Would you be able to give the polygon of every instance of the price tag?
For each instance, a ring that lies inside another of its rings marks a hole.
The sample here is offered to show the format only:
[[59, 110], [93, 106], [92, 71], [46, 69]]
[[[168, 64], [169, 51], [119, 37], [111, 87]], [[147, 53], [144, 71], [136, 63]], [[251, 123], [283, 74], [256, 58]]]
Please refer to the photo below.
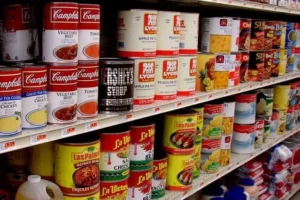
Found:
[[75, 127], [70, 127], [62, 129], [61, 130], [61, 136], [63, 137], [67, 137], [73, 135], [77, 134], [76, 133], [76, 131]]
[[174, 108], [178, 108], [182, 106], [182, 102], [178, 102], [174, 103]]
[[122, 116], [122, 120], [123, 122], [127, 122], [133, 120], [133, 114], [126, 114]]
[[223, 91], [225, 92], [222, 94], [227, 95], [229, 94], [229, 91], [225, 90], [227, 91]]
[[8, 151], [17, 149], [16, 148], [16, 144], [15, 140], [9, 140], [11, 141], [1, 142], [0, 145], [0, 152], [2, 153]]
[[93, 121], [95, 122], [90, 122], [85, 124], [85, 131], [88, 131], [95, 130], [99, 128], [99, 124], [98, 121]]
[[200, 98], [198, 97], [197, 96], [194, 100], [195, 104], [196, 103], [200, 102]]
[[41, 134], [37, 134], [30, 137], [31, 144], [33, 145], [43, 143], [48, 141], [47, 136], [47, 134], [45, 133], [39, 133]]
[[160, 107], [156, 107], [152, 108], [152, 113], [159, 113], [160, 111]]
[[214, 95], [210, 94], [208, 95], [207, 96], [207, 100], [210, 100], [214, 97], [212, 96]]

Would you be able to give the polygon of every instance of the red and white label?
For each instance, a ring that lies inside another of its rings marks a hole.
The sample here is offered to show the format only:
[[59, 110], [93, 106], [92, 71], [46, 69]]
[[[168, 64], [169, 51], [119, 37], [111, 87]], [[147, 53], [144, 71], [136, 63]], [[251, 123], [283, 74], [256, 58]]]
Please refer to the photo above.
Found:
[[242, 54], [232, 54], [230, 57], [230, 64], [231, 64], [229, 76], [229, 86], [235, 86], [239, 85], [240, 79], [240, 75], [241, 59]]
[[177, 95], [182, 96], [190, 96], [195, 94], [196, 76], [197, 64], [197, 60], [196, 56], [180, 56], [179, 59], [180, 65], [178, 73], [178, 88]]
[[150, 200], [151, 198], [151, 194], [152, 176], [153, 172], [152, 171], [152, 167], [150, 170], [146, 170], [130, 171], [130, 176], [128, 180], [128, 197], [127, 195], [128, 200], [137, 200], [146, 199]]
[[231, 52], [237, 52], [239, 49], [239, 42], [240, 26], [240, 19], [238, 18], [234, 18], [232, 21], [232, 31], [231, 48]]
[[180, 19], [181, 21], [180, 41], [180, 55], [190, 55], [197, 54], [198, 42], [198, 38], [199, 18], [199, 14], [195, 13], [181, 13]]
[[233, 152], [243, 154], [252, 153], [254, 152], [255, 142], [255, 124], [251, 125], [246, 125], [234, 124], [234, 131], [232, 145], [231, 147]]
[[228, 150], [231, 149], [232, 135], [225, 135], [221, 137], [221, 142], [220, 149], [224, 150]]

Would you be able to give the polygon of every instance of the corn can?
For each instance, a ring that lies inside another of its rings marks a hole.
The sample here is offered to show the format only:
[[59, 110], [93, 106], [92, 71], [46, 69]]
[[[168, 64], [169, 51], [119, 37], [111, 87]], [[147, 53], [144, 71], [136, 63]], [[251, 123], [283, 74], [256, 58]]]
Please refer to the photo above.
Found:
[[130, 172], [130, 176], [128, 182], [128, 200], [138, 200], [145, 199], [150, 200], [151, 198], [152, 174], [153, 176], [152, 168], [152, 166], [150, 169], [144, 170], [131, 170]]
[[226, 166], [230, 164], [231, 156], [231, 149], [232, 135], [223, 135], [221, 139], [220, 154], [220, 166]]
[[287, 61], [287, 49], [280, 49], [280, 55], [279, 70], [279, 76], [285, 75], [286, 71]]
[[223, 104], [205, 104], [204, 107], [204, 124], [203, 139], [217, 139], [221, 138], [222, 121], [223, 117], [223, 115], [222, 117], [224, 107]]
[[195, 148], [194, 155], [194, 162], [193, 173], [193, 177], [195, 178], [199, 177], [200, 173], [201, 156], [201, 148], [202, 144], [200, 143], [195, 143], [194, 150]]
[[201, 164], [200, 168], [201, 170], [201, 174], [210, 174], [218, 172], [220, 164], [220, 145], [219, 148], [215, 150], [210, 153], [202, 153], [201, 156]]
[[290, 89], [290, 85], [276, 85], [274, 88], [274, 106], [272, 106], [276, 109], [283, 110], [287, 110], [289, 105], [289, 99]]
[[111, 200], [116, 198], [116, 197], [121, 200], [126, 199], [127, 199], [128, 191], [128, 179], [123, 179], [125, 180], [115, 181], [100, 181], [101, 188], [100, 189], [100, 199], [103, 200]]
[[216, 55], [215, 69], [214, 76], [214, 83], [215, 89], [224, 89], [228, 88], [229, 84], [229, 73], [231, 66], [232, 68], [231, 61], [231, 55]]
[[215, 61], [215, 57], [217, 57], [213, 54], [211, 54], [199, 53], [197, 56], [197, 61], [196, 80], [196, 91], [206, 91], [208, 92], [213, 90], [214, 88], [214, 81]]
[[163, 198], [161, 197], [165, 196], [166, 191], [165, 189], [166, 185], [167, 167], [167, 157], [163, 157], [162, 159], [154, 159], [153, 163], [153, 167], [152, 186], [152, 193], [151, 198], [154, 199]]

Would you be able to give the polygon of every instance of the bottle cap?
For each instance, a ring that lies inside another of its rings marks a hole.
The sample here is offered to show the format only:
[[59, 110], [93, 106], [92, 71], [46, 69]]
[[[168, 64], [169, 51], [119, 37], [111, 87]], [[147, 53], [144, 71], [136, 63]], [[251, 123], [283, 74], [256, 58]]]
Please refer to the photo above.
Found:
[[38, 175], [31, 175], [29, 176], [28, 176], [27, 180], [29, 181], [27, 182], [33, 183], [37, 183], [41, 181], [41, 177]]

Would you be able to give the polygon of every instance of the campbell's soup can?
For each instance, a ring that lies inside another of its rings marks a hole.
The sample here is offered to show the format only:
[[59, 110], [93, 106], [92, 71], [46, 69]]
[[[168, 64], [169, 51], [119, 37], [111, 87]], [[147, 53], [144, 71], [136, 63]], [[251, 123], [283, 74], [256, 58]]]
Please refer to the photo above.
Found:
[[179, 58], [177, 57], [158, 57], [156, 60], [156, 72], [155, 83], [156, 81], [155, 88], [155, 100], [171, 100], [176, 99], [177, 95], [178, 69], [179, 71]]
[[251, 51], [249, 54], [249, 65], [248, 74], [248, 78], [253, 81], [259, 81], [263, 80], [264, 76], [265, 57], [265, 52], [263, 51]]
[[272, 62], [271, 72], [271, 76], [277, 77], [279, 75], [279, 71], [280, 55], [280, 50], [278, 49], [273, 49], [272, 52], [273, 57]]
[[178, 56], [179, 54], [180, 34], [181, 26], [180, 13], [178, 12], [162, 11], [158, 11], [157, 26], [158, 30], [157, 31], [157, 56]]
[[133, 108], [133, 103], [134, 81], [134, 60], [130, 59], [108, 58], [100, 58], [100, 71], [99, 78], [100, 76], [99, 91], [99, 108], [100, 112], [109, 114], [114, 113], [130, 112]]
[[135, 64], [134, 71], [135, 69], [134, 80], [134, 103], [135, 105], [139, 105], [150, 104], [154, 102], [155, 86], [155, 77], [156, 63], [156, 59], [154, 58], [146, 58], [144, 59], [133, 59], [135, 60]]
[[245, 19], [241, 18], [240, 20], [240, 24], [239, 41], [239, 50], [244, 51], [249, 51], [250, 49], [250, 43], [251, 23], [251, 19]]
[[239, 76], [240, 83], [248, 82], [249, 80], [248, 76], [249, 62], [249, 53], [247, 52], [242, 52], [241, 55], [241, 61], [240, 74], [240, 78]]
[[32, 10], [29, 4], [13, 4], [7, 6], [3, 9], [3, 13], [2, 29], [3, 27], [2, 36], [2, 53], [3, 61], [11, 62], [26, 61], [34, 59], [35, 51], [34, 53], [37, 44], [33, 42], [32, 21]]
[[264, 70], [263, 79], [270, 79], [271, 75], [272, 65], [273, 59], [273, 55], [272, 50], [267, 50], [269, 51], [265, 51], [265, 55]]
[[235, 107], [235, 113], [234, 122], [238, 124], [253, 124], [255, 123], [256, 115], [256, 103], [257, 95], [255, 94], [248, 93], [244, 94], [239, 94], [234, 97], [236, 102]]
[[98, 96], [99, 74], [99, 64], [96, 62], [79, 62], [78, 67], [78, 90], [77, 88], [78, 96], [78, 101], [77, 114], [78, 118], [88, 118], [97, 116], [98, 112]]
[[97, 61], [99, 59], [100, 51], [100, 5], [96, 4], [79, 4], [79, 28], [78, 35], [79, 33], [78, 40], [79, 38], [78, 45], [78, 59], [79, 61], [88, 60], [93, 60]]
[[233, 135], [231, 148], [233, 153], [244, 154], [252, 153], [254, 152], [255, 144], [255, 133], [256, 135], [255, 128], [255, 124], [244, 124], [246, 125], [240, 124], [234, 124], [234, 130]]
[[43, 16], [43, 50], [42, 48], [43, 53], [42, 60], [48, 63], [73, 63], [78, 61], [78, 35], [79, 13], [79, 8], [78, 3], [65, 2], [52, 2], [44, 5]]
[[138, 58], [145, 57], [156, 57], [157, 35], [157, 10], [142, 10], [136, 9], [138, 10], [119, 11], [118, 16], [118, 35], [117, 44], [118, 56], [123, 57], [134, 57]]
[[179, 66], [180, 66], [178, 70], [177, 95], [180, 96], [190, 96], [195, 94], [196, 81], [197, 61], [197, 57], [196, 55], [194, 56], [180, 56], [179, 59]]
[[181, 23], [180, 24], [180, 47], [179, 51], [180, 55], [193, 55], [197, 54], [198, 42], [198, 38], [199, 18], [199, 14], [197, 13], [185, 13], [181, 12], [180, 19]]
[[0, 136], [5, 136], [12, 135], [20, 133], [22, 129], [21, 116], [22, 109], [21, 104], [21, 69], [19, 68], [12, 67], [0, 66], [0, 125], [1, 123], [0, 130]]
[[240, 53], [235, 53], [230, 55], [230, 65], [229, 76], [228, 85], [231, 86], [235, 86], [239, 85], [240, 79], [240, 72], [241, 64], [242, 54]]
[[100, 181], [101, 188], [100, 191], [100, 199], [103, 200], [111, 200], [117, 198], [121, 199], [119, 200], [123, 200], [127, 199], [128, 193], [128, 179], [123, 179], [125, 180], [109, 182], [105, 181]]
[[150, 169], [142, 170], [131, 170], [130, 172], [130, 176], [128, 180], [128, 197], [127, 195], [128, 200], [142, 200], [140, 199], [146, 200], [150, 200], [151, 198], [151, 191], [153, 170], [152, 167]]
[[48, 65], [48, 91], [47, 95], [48, 99], [47, 109], [48, 119], [48, 123], [55, 123], [62, 124], [74, 122], [77, 120], [77, 97], [78, 91], [77, 93], [78, 76], [77, 78], [78, 72], [78, 68], [76, 64], [75, 66], [69, 65]]

